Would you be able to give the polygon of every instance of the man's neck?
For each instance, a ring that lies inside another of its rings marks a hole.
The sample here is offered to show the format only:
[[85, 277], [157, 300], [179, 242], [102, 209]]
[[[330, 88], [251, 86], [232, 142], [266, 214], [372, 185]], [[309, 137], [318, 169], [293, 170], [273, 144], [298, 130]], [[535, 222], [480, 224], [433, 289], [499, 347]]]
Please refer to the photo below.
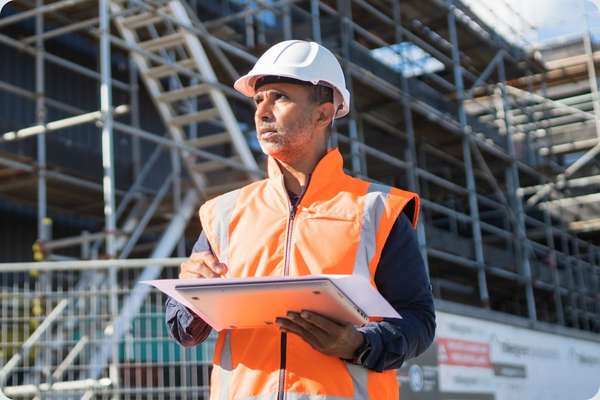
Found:
[[312, 155], [306, 155], [292, 162], [289, 162], [278, 160], [282, 172], [284, 177], [284, 183], [287, 190], [297, 195], [301, 193], [303, 188], [307, 185], [309, 177], [318, 163], [327, 152], [326, 149]]

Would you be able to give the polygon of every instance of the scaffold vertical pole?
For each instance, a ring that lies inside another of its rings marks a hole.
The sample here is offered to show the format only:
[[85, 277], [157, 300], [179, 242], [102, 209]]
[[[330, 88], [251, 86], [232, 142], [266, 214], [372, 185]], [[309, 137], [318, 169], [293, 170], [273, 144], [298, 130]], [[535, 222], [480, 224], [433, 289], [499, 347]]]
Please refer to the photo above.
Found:
[[[36, 107], [36, 121], [38, 125], [44, 125], [46, 121], [45, 90], [44, 42], [42, 35], [44, 31], [44, 14], [37, 13], [35, 19], [36, 43], [35, 63]], [[46, 137], [43, 133], [37, 136], [38, 187], [38, 239], [42, 242], [49, 239], [46, 220], [47, 216], [47, 201], [46, 178]], [[36, 7], [43, 7], [43, 0], [36, 0]]]
[[593, 279], [594, 283], [593, 290], [596, 295], [597, 300], [595, 310], [596, 308], [596, 313], [598, 317], [597, 320], [600, 324], [600, 247], [593, 245], [593, 255], [592, 259], [593, 271]]
[[[114, 149], [112, 105], [110, 36], [109, 0], [99, 0], [100, 43], [100, 72], [101, 76], [100, 97], [102, 120], [102, 158], [104, 175], [103, 181], [105, 225], [107, 231], [106, 244], [107, 256], [111, 259], [116, 259], [116, 231], [115, 196]], [[113, 400], [118, 398], [119, 377], [118, 362], [118, 337], [115, 333], [115, 323], [118, 317], [117, 270], [115, 266], [109, 270], [109, 278], [111, 295], [110, 300], [111, 319], [112, 319], [111, 329], [107, 332], [112, 343], [111, 363], [109, 367], [109, 374], [114, 390]]]
[[561, 249], [564, 256], [566, 266], [565, 271], [567, 275], [569, 292], [568, 292], [567, 296], [569, 304], [568, 307], [568, 315], [570, 319], [570, 325], [580, 330], [580, 327], [575, 304], [575, 299], [574, 295], [575, 291], [575, 282], [573, 273], [571, 252], [567, 232], [567, 227], [563, 220], [561, 222]]
[[596, 73], [594, 56], [592, 46], [592, 38], [588, 23], [586, 16], [586, 31], [583, 37], [584, 47], [587, 58], [587, 65], [588, 77], [592, 99], [594, 118], [596, 129], [596, 134], [600, 139], [600, 96], [598, 92], [598, 85]]
[[475, 256], [478, 269], [478, 279], [480, 299], [484, 307], [489, 308], [490, 302], [485, 273], [485, 263], [480, 222], [479, 209], [472, 161], [471, 148], [471, 140], [467, 122], [466, 113], [464, 106], [465, 93], [460, 60], [459, 46], [456, 25], [456, 19], [454, 2], [450, 0], [448, 10], [448, 25], [451, 45], [454, 81], [457, 93], [458, 103], [458, 114], [460, 126], [463, 133], [462, 148], [467, 186], [469, 207], [474, 245]]
[[293, 33], [292, 26], [292, 20], [291, 9], [289, 4], [287, 4], [283, 6], [283, 36], [284, 40], [291, 40], [292, 38]]
[[[532, 131], [528, 129], [524, 132], [525, 134], [525, 157], [526, 162], [530, 165], [538, 165], [535, 155], [535, 152], [532, 145]], [[536, 122], [538, 114], [531, 112], [529, 107], [526, 107], [526, 113], [529, 122]], [[534, 92], [532, 79], [527, 79], [527, 87], [529, 92], [532, 93]], [[532, 74], [530, 70], [528, 70], [528, 75], [531, 76]]]
[[[353, 30], [351, 22], [352, 14], [351, 10], [352, 2], [349, 0], [338, 0], [337, 5], [340, 16], [340, 28], [342, 60], [342, 64], [346, 77], [346, 85], [352, 91], [353, 86], [352, 73], [349, 66], [351, 40], [353, 39]], [[350, 108], [348, 124], [348, 135], [350, 139], [350, 149], [352, 172], [355, 174], [366, 174], [366, 166], [361, 161], [359, 142], [359, 135], [356, 117], [355, 101], [350, 103]]]
[[[173, 214], [176, 214], [181, 207], [182, 201], [182, 186], [181, 171], [182, 173], [181, 160], [180, 155], [178, 150], [174, 148], [170, 150], [171, 163], [174, 177], [173, 182]], [[176, 246], [177, 257], [185, 257], [186, 253], [185, 240], [185, 235], [182, 235]]]
[[595, 320], [596, 322], [596, 329], [600, 328], [600, 248], [594, 245], [593, 248], [593, 255], [591, 263], [592, 267], [593, 293], [595, 293], [595, 297], [596, 299], [594, 309], [596, 316]]
[[[129, 91], [130, 103], [130, 109], [131, 125], [136, 128], [140, 128], [139, 97], [139, 75], [137, 67], [132, 57], [129, 57], [129, 83], [130, 87]], [[142, 155], [141, 150], [141, 142], [139, 137], [133, 136], [131, 139], [132, 159], [133, 165], [133, 176], [137, 177], [140, 173], [142, 168], [142, 163], [141, 159]]]
[[[410, 190], [420, 194], [419, 182], [416, 171], [418, 167], [416, 151], [416, 145], [412, 111], [410, 107], [410, 90], [406, 76], [405, 71], [401, 71], [401, 86], [403, 94], [402, 101], [402, 105], [404, 124], [407, 136], [407, 143], [404, 156], [409, 163], [406, 173]], [[392, 8], [393, 10], [395, 44], [399, 45], [403, 45], [403, 33], [401, 29], [402, 17], [400, 0], [393, 0]], [[427, 249], [425, 229], [425, 224], [422, 220], [417, 226], [417, 236], [421, 255], [425, 265], [426, 270], [429, 276], [429, 265], [427, 253]], [[400, 50], [401, 64], [406, 66], [406, 59], [405, 52]]]
[[321, 43], [322, 39], [321, 37], [320, 20], [319, 0], [310, 0], [311, 18], [311, 25], [313, 41], [318, 42], [316, 43]]
[[[254, 14], [248, 14], [245, 18], [245, 39], [246, 39], [245, 43], [247, 48], [255, 48], [255, 39]], [[248, 1], [245, 7], [249, 9], [253, 9], [257, 7], [256, 6], [254, 1]]]
[[572, 239], [576, 272], [576, 285], [577, 305], [580, 316], [580, 320], [583, 330], [590, 330], [588, 310], [587, 309], [587, 290], [584, 275], [584, 268], [579, 248], [579, 241], [577, 237], [573, 236]]
[[510, 156], [510, 164], [507, 173], [507, 186], [508, 194], [512, 199], [514, 204], [516, 217], [515, 229], [517, 236], [517, 246], [519, 250], [520, 265], [521, 271], [525, 279], [525, 289], [528, 317], [533, 320], [537, 320], [537, 312], [535, 302], [535, 296], [533, 286], [533, 279], [530, 260], [530, 253], [526, 231], [525, 214], [521, 198], [517, 194], [520, 184], [519, 174], [516, 157], [517, 157], [513, 137], [513, 133], [512, 124], [510, 120], [509, 102], [507, 97], [505, 63], [504, 56], [498, 64], [498, 72], [500, 84], [500, 94], [501, 100], [499, 104], [500, 113], [505, 127], [507, 149]]
[[[43, 133], [36, 136], [37, 154], [37, 162], [38, 166], [37, 171], [37, 221], [38, 225], [37, 232], [37, 238], [40, 243], [50, 240], [50, 225], [47, 213], [47, 181], [46, 170], [47, 166], [46, 135]], [[44, 13], [35, 13], [35, 87], [35, 118], [37, 125], [44, 126], [46, 122], [45, 79], [44, 44], [43, 36], [44, 30]], [[42, 291], [50, 291], [50, 277], [51, 273], [42, 273], [37, 283]], [[50, 357], [49, 349], [46, 347], [42, 349], [39, 358], [43, 364], [49, 365]], [[51, 310], [53, 305], [50, 299], [46, 297], [44, 303], [44, 310]], [[36, 0], [35, 4], [38, 8], [43, 6], [43, 0]], [[48, 336], [45, 330], [43, 334], [45, 340]], [[40, 297], [39, 301], [44, 301]]]
[[564, 312], [561, 295], [560, 286], [560, 279], [558, 269], [558, 260], [551, 216], [547, 209], [543, 209], [545, 233], [547, 246], [551, 249], [551, 253], [549, 255], [549, 261], [552, 269], [553, 291], [555, 306], [557, 323], [564, 326], [565, 324]]

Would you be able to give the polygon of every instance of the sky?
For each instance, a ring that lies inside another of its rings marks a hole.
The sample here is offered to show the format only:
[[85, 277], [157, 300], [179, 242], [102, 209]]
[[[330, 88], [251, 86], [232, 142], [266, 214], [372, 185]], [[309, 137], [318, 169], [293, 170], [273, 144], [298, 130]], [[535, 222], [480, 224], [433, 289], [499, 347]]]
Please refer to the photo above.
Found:
[[592, 33], [596, 38], [600, 40], [600, 0], [462, 0], [467, 4], [485, 20], [494, 22], [498, 30], [518, 41], [528, 42], [533, 45], [569, 35], [582, 34], [586, 29], [586, 20]]

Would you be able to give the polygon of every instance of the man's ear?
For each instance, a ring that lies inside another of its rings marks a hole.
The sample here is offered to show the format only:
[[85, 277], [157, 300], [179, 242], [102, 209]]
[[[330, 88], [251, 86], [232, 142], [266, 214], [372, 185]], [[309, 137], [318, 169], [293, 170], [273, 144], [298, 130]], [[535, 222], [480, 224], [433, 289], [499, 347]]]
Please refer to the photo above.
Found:
[[333, 103], [329, 102], [325, 102], [327, 103], [320, 104], [317, 109], [318, 115], [317, 123], [320, 126], [328, 127], [331, 123], [335, 111], [334, 108]]

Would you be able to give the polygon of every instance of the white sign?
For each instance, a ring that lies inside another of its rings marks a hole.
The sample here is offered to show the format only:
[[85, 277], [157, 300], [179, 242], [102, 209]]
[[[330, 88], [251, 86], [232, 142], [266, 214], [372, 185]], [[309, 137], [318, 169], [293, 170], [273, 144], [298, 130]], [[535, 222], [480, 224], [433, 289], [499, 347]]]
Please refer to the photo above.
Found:
[[493, 392], [496, 400], [507, 400], [516, 398], [534, 400], [561, 400], [565, 399], [582, 400], [588, 399], [595, 394], [600, 384], [600, 344], [476, 319], [439, 312], [438, 317], [437, 339], [440, 387], [441, 392]]
[[441, 312], [437, 312], [437, 327], [435, 343], [420, 357], [407, 362], [399, 372], [402, 400], [454, 400], [458, 399], [481, 400], [600, 400], [600, 342], [582, 340], [571, 337], [547, 333], [479, 319]]

